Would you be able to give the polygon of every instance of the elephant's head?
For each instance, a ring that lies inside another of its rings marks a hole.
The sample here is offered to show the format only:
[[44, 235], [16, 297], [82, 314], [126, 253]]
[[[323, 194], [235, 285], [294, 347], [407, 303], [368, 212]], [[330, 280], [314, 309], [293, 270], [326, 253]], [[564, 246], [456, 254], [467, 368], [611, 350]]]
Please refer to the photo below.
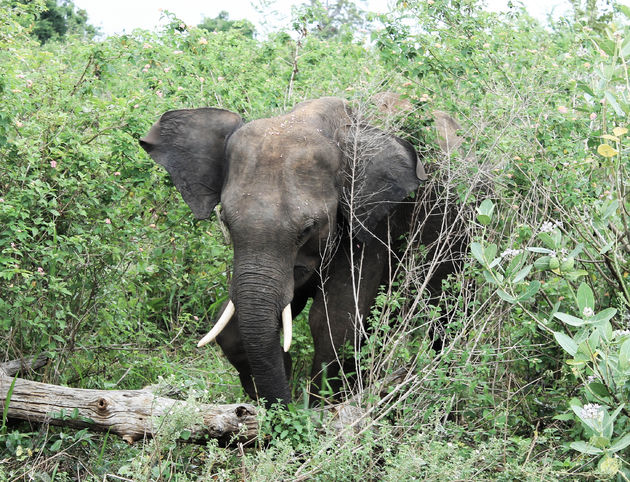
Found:
[[258, 394], [270, 401], [290, 399], [289, 385], [284, 372], [282, 348], [278, 338], [283, 319], [285, 352], [290, 342], [290, 307], [295, 289], [306, 283], [320, 265], [323, 248], [342, 222], [359, 242], [370, 242], [372, 229], [426, 177], [415, 151], [408, 142], [367, 125], [357, 125], [347, 103], [339, 98], [329, 97], [300, 103], [289, 114], [244, 123], [239, 115], [225, 110], [210, 108], [178, 110], [165, 113], [140, 142], [153, 159], [166, 168], [178, 190], [197, 218], [208, 218], [218, 202], [222, 202], [222, 217], [230, 232], [234, 248], [234, 264], [229, 307], [208, 338], [212, 338], [230, 315], [236, 311], [244, 346], [254, 377]]

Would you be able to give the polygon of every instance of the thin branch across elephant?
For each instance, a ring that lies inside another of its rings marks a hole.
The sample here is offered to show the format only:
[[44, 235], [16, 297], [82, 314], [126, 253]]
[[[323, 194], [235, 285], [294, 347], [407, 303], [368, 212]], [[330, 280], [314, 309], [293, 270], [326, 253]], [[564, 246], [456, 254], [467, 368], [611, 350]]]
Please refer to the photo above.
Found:
[[[226, 110], [209, 108], [167, 111], [140, 142], [153, 159], [166, 168], [178, 190], [197, 218], [209, 218], [218, 202], [222, 203], [222, 220], [230, 231], [234, 252], [233, 274], [229, 300], [218, 322], [203, 342], [216, 338], [226, 356], [238, 371], [245, 391], [252, 397], [264, 398], [268, 404], [291, 401], [288, 378], [290, 365], [291, 320], [304, 309], [309, 298], [313, 300], [308, 317], [315, 349], [312, 373], [314, 392], [322, 388], [322, 366], [333, 392], [341, 391], [340, 371], [345, 367], [356, 372], [353, 359], [340, 357], [341, 348], [348, 341], [356, 350], [366, 331], [362, 324], [382, 284], [390, 282], [391, 251], [410, 227], [414, 203], [405, 201], [427, 178], [417, 153], [409, 142], [358, 121], [345, 99], [326, 97], [299, 103], [289, 114], [244, 123], [239, 115]], [[285, 333], [280, 344], [280, 329]]]

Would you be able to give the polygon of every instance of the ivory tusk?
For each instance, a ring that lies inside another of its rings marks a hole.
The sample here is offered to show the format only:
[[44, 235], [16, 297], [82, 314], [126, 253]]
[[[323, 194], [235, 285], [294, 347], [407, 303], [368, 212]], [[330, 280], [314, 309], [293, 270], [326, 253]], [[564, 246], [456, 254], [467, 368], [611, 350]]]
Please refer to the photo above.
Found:
[[283, 338], [283, 344], [284, 352], [288, 352], [290, 348], [292, 340], [292, 319], [291, 306], [289, 303], [282, 312]]
[[198, 342], [197, 347], [201, 347], [215, 339], [225, 327], [233, 316], [235, 312], [235, 306], [231, 299], [217, 322], [213, 327], [209, 333], [208, 333]]

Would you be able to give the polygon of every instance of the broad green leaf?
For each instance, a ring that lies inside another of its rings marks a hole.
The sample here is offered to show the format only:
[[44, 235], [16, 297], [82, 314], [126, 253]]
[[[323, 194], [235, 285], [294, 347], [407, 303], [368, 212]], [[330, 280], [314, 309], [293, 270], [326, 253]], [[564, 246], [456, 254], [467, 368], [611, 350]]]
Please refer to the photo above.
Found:
[[526, 253], [525, 252], [521, 252], [521, 253], [517, 255], [512, 259], [508, 265], [508, 266], [505, 271], [506, 275], [509, 276], [517, 270], [519, 270], [522, 266], [524, 262], [526, 257]]
[[621, 450], [622, 450], [630, 445], [630, 433], [628, 433], [616, 441], [614, 441], [608, 450], [611, 453], [615, 453]]
[[526, 301], [530, 299], [536, 295], [539, 290], [541, 286], [541, 283], [537, 280], [535, 280], [530, 282], [525, 293], [518, 297], [518, 301]]
[[615, 316], [617, 312], [617, 308], [608, 308], [599, 312], [589, 319], [586, 323], [593, 324], [601, 324], [607, 322]]
[[621, 116], [625, 115], [623, 110], [620, 106], [617, 99], [611, 92], [608, 91], [604, 93], [605, 98], [606, 98], [615, 111], [617, 115]]
[[489, 199], [485, 199], [480, 205], [478, 208], [479, 213], [491, 215], [493, 213], [494, 209], [494, 203]]
[[592, 392], [600, 397], [604, 398], [606, 397], [610, 397], [610, 394], [608, 390], [605, 385], [600, 382], [591, 382], [588, 386], [588, 387]]
[[621, 411], [625, 404], [622, 403], [611, 415], [605, 417], [605, 421], [604, 426], [602, 431], [603, 431], [605, 437], [611, 438], [613, 434], [613, 430], [614, 422], [616, 418]]
[[524, 280], [531, 271], [533, 267], [532, 263], [523, 268], [518, 272], [515, 275], [512, 281], [514, 283], [519, 283]]
[[481, 244], [476, 242], [472, 242], [474, 243], [471, 243], [471, 253], [476, 260], [481, 264], [485, 266], [486, 264], [483, 253], [483, 248]]
[[484, 226], [488, 226], [491, 222], [491, 217], [487, 215], [482, 214], [478, 214], [476, 217], [477, 221], [482, 225]]
[[598, 448], [583, 441], [571, 442], [570, 447], [575, 450], [582, 453], [592, 455], [598, 455], [604, 453], [604, 451]]
[[598, 146], [597, 151], [599, 154], [607, 158], [609, 158], [613, 157], [618, 154], [618, 151], [617, 151], [609, 145], [607, 144], [602, 144]]
[[605, 208], [602, 217], [603, 220], [607, 219], [607, 218], [616, 213], [620, 203], [617, 199], [615, 199], [608, 202], [605, 206]]
[[503, 290], [501, 289], [497, 289], [497, 294], [500, 298], [509, 303], [515, 303], [518, 299], [510, 295]]
[[484, 249], [484, 258], [489, 262], [495, 258], [497, 251], [497, 245], [493, 243], [489, 245]]
[[545, 232], [540, 232], [542, 233], [538, 233], [537, 237], [551, 250], [555, 250], [557, 247], [552, 237], [549, 233]]
[[579, 311], [580, 314], [583, 314], [585, 308], [589, 308], [592, 310], [594, 310], [595, 305], [593, 292], [589, 285], [583, 282], [580, 285], [577, 292], [577, 299]]
[[560, 332], [554, 332], [554, 336], [556, 340], [564, 350], [572, 356], [574, 356], [577, 352], [578, 347], [572, 338], [565, 334]]
[[564, 313], [560, 312], [556, 312], [553, 316], [559, 319], [565, 323], [569, 325], [578, 327], [586, 324], [586, 321], [580, 318]]

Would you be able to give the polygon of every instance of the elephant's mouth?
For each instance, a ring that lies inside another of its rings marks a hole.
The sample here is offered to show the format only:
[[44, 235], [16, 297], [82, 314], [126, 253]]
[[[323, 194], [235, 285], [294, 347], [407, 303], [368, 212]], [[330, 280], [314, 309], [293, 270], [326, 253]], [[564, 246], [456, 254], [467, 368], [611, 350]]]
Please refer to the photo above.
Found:
[[[230, 300], [224, 310], [221, 316], [210, 332], [209, 332], [199, 341], [197, 346], [201, 347], [210, 342], [216, 339], [216, 338], [231, 320], [235, 313], [235, 304]], [[283, 348], [285, 352], [289, 351], [292, 340], [292, 316], [291, 305], [289, 302], [283, 310], [281, 315], [283, 331]]]

